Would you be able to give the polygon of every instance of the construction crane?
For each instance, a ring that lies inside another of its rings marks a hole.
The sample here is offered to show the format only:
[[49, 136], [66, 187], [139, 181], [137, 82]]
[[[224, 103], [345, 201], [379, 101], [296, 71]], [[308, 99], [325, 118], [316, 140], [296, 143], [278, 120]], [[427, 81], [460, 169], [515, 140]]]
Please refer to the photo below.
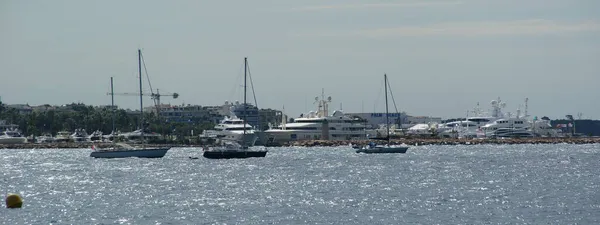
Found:
[[[176, 99], [180, 96], [179, 95], [178, 93], [172, 93], [160, 94], [159, 89], [158, 90], [157, 88], [156, 93], [142, 93], [143, 96], [150, 96], [154, 101], [156, 107], [157, 115], [160, 115], [160, 99], [162, 96], [166, 96], [171, 97], [174, 99]], [[113, 93], [111, 94], [110, 92], [106, 94], [108, 95], [112, 95], [131, 96], [139, 96], [139, 93]]]

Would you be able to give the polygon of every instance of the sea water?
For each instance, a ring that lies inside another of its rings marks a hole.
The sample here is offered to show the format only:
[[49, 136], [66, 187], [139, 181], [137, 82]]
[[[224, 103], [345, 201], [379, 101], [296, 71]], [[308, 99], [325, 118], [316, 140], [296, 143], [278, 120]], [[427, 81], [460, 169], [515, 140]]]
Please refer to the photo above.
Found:
[[66, 149], [0, 150], [0, 191], [4, 199], [7, 193], [19, 193], [25, 201], [22, 209], [0, 208], [0, 223], [5, 224], [413, 224], [600, 224], [600, 145], [557, 145], [419, 146], [410, 148], [407, 154], [357, 154], [351, 147], [321, 148], [270, 148], [266, 158], [231, 159], [225, 160], [203, 158], [200, 148], [174, 148], [162, 159], [127, 158], [123, 159], [97, 159], [89, 157], [90, 149]]

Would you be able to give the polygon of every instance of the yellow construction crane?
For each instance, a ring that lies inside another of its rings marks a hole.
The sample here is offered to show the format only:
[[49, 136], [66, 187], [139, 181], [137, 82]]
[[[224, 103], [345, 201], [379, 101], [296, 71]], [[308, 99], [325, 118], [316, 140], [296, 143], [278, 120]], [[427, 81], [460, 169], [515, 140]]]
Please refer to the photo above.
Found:
[[[142, 93], [143, 96], [150, 96], [154, 101], [156, 106], [157, 114], [161, 113], [160, 112], [160, 100], [161, 96], [168, 96], [174, 98], [172, 99], [176, 99], [180, 96], [179, 95], [178, 93], [172, 93], [160, 94], [159, 89], [158, 90], [157, 88], [156, 93]], [[139, 96], [139, 93], [110, 93], [110, 92], [106, 94], [108, 95], [112, 95], [131, 96]]]

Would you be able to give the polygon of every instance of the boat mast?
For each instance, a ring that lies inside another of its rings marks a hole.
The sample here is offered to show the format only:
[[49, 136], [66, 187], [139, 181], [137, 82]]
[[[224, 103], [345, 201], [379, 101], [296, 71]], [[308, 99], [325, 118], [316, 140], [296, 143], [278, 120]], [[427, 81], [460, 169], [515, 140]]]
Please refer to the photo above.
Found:
[[138, 62], [139, 82], [139, 87], [140, 107], [140, 123], [141, 135], [141, 139], [142, 145], [144, 142], [144, 125], [143, 106], [143, 102], [142, 83], [142, 68], [141, 55], [141, 51], [142, 50], [138, 49]]
[[113, 81], [113, 77], [110, 78], [111, 94], [111, 107], [112, 127], [111, 134], [114, 134], [115, 128], [115, 117], [114, 100], [114, 96]]
[[245, 57], [244, 60], [244, 91], [243, 116], [243, 133], [242, 140], [244, 146], [245, 144], [246, 129], [247, 117], [247, 94], [246, 96], [247, 88], [247, 57]]
[[387, 137], [388, 146], [390, 142], [390, 133], [389, 129], [390, 123], [389, 125], [388, 109], [388, 105], [387, 88], [387, 76], [388, 75], [384, 74], [384, 84], [385, 96], [386, 114], [386, 119]]

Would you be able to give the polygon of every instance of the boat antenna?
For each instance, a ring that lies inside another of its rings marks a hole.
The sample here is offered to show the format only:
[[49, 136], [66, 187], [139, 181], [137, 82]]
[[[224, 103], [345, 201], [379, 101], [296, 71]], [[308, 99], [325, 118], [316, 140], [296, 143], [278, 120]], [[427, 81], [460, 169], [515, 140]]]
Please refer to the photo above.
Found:
[[142, 145], [144, 142], [144, 123], [143, 108], [143, 104], [142, 75], [142, 62], [141, 55], [142, 57], [141, 49], [138, 49], [138, 64], [139, 82], [139, 86], [140, 106], [140, 123], [141, 135], [141, 139]]
[[528, 98], [525, 98], [525, 110], [524, 114], [525, 112], [524, 116], [526, 117], [530, 116], [528, 114]]

